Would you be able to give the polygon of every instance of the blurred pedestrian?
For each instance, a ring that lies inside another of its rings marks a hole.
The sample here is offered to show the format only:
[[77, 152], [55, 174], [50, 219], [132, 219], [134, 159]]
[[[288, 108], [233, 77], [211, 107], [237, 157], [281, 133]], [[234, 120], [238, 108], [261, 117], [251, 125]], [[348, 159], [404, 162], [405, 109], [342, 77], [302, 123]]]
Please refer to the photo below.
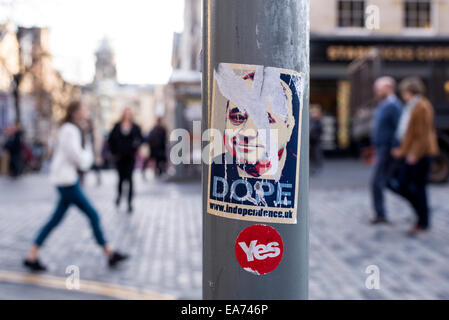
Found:
[[162, 118], [158, 118], [156, 124], [150, 132], [147, 140], [150, 148], [150, 155], [145, 161], [143, 168], [144, 171], [147, 163], [151, 160], [155, 160], [155, 176], [161, 176], [165, 172], [167, 159], [166, 152], [167, 131], [163, 123]]
[[432, 105], [428, 99], [424, 97], [425, 91], [425, 87], [422, 81], [418, 78], [406, 78], [401, 82], [399, 87], [401, 95], [406, 104], [396, 132], [396, 137], [400, 143], [399, 147], [392, 150], [392, 155], [396, 158], [401, 160], [401, 164], [398, 175], [398, 186], [391, 188], [410, 202], [417, 216], [417, 222], [410, 232], [412, 235], [426, 230], [430, 227], [428, 198], [426, 190], [431, 161], [431, 158], [435, 156], [439, 153], [439, 149], [434, 122], [434, 110]]
[[[95, 175], [96, 176], [97, 186], [101, 186], [101, 170], [100, 166], [101, 160], [99, 155], [98, 157], [98, 140], [95, 136], [95, 131], [93, 119], [89, 119], [86, 125], [84, 136], [87, 142], [87, 139], [92, 146], [94, 158], [93, 164], [91, 168]], [[79, 177], [81, 186], [83, 186], [85, 181], [85, 177], [88, 171], [78, 170]]]
[[123, 185], [124, 181], [128, 183], [128, 213], [132, 213], [133, 209], [132, 203], [133, 197], [133, 175], [136, 159], [136, 154], [143, 141], [140, 127], [133, 121], [133, 116], [131, 108], [125, 108], [120, 122], [116, 124], [110, 134], [108, 141], [109, 148], [114, 158], [119, 178], [118, 187], [118, 192], [116, 200], [116, 205], [119, 206], [121, 200]]
[[45, 271], [46, 267], [41, 263], [38, 257], [40, 249], [47, 238], [54, 229], [61, 222], [70, 206], [75, 205], [84, 213], [89, 220], [95, 238], [98, 245], [101, 246], [107, 258], [110, 267], [116, 266], [120, 261], [125, 260], [127, 256], [111, 249], [104, 237], [98, 214], [82, 190], [79, 181], [78, 170], [86, 170], [90, 168], [93, 162], [93, 156], [91, 142], [85, 139], [84, 132], [87, 126], [88, 114], [87, 108], [80, 101], [74, 101], [68, 107], [66, 116], [60, 129], [58, 135], [58, 140], [54, 152], [50, 168], [50, 179], [56, 185], [59, 195], [59, 199], [56, 208], [51, 217], [39, 232], [29, 253], [23, 264], [32, 271]]
[[322, 121], [322, 117], [321, 108], [318, 106], [312, 106], [311, 111], [310, 109], [311, 114], [310, 131], [310, 160], [311, 174], [317, 173], [322, 169], [323, 163], [323, 158], [321, 144], [321, 139], [323, 131]]
[[388, 223], [385, 207], [384, 198], [384, 191], [387, 184], [394, 171], [395, 165], [395, 160], [391, 155], [391, 151], [397, 144], [395, 135], [402, 110], [402, 103], [395, 94], [396, 88], [396, 83], [394, 79], [390, 77], [382, 77], [377, 79], [374, 86], [374, 90], [376, 97], [379, 101], [374, 117], [374, 123], [372, 135], [372, 143], [375, 149], [376, 160], [375, 161], [374, 170], [371, 183], [373, 203], [375, 211], [375, 217], [371, 222], [373, 224]]
[[23, 140], [23, 132], [19, 123], [13, 125], [11, 129], [9, 137], [6, 143], [5, 148], [9, 153], [10, 160], [9, 165], [9, 172], [12, 178], [17, 178], [22, 174], [24, 166]]
[[102, 182], [101, 172], [101, 168], [103, 164], [102, 155], [102, 145], [100, 137], [96, 134], [96, 129], [94, 121], [91, 118], [89, 122], [88, 138], [91, 139], [93, 148], [94, 156], [94, 163], [92, 167], [93, 172], [95, 173], [97, 186], [101, 186]]
[[46, 149], [45, 151], [45, 147], [43, 143], [36, 139], [36, 140], [33, 141], [32, 146], [33, 161], [32, 166], [31, 164], [33, 170], [39, 171], [41, 168], [44, 160]]

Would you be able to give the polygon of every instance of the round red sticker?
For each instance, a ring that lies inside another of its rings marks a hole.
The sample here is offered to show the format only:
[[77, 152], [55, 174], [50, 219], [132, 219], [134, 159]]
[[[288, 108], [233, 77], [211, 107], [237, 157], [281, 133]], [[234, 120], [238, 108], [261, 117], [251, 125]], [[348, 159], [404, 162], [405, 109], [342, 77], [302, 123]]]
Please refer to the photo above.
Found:
[[235, 244], [235, 252], [237, 260], [243, 269], [257, 275], [263, 275], [272, 272], [279, 264], [282, 258], [284, 249], [282, 239], [278, 232], [272, 227], [265, 225], [253, 225], [243, 230], [239, 235]]

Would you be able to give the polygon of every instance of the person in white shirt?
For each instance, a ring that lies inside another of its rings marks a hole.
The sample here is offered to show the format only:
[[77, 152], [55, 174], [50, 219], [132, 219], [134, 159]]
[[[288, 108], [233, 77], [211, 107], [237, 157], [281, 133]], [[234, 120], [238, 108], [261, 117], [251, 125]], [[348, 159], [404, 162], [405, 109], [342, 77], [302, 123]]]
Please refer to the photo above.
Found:
[[45, 271], [46, 267], [39, 261], [39, 251], [45, 241], [49, 235], [60, 223], [71, 205], [77, 206], [88, 218], [96, 241], [102, 248], [108, 259], [109, 266], [113, 267], [127, 258], [127, 256], [111, 249], [104, 237], [98, 213], [85, 195], [80, 185], [78, 171], [86, 171], [92, 166], [94, 158], [92, 148], [90, 141], [85, 141], [83, 131], [88, 125], [89, 114], [85, 105], [79, 101], [74, 101], [68, 106], [66, 116], [60, 129], [58, 134], [58, 138], [50, 168], [50, 180], [57, 188], [59, 195], [59, 199], [55, 210], [47, 223], [41, 228], [25, 261], [24, 265], [32, 271]]

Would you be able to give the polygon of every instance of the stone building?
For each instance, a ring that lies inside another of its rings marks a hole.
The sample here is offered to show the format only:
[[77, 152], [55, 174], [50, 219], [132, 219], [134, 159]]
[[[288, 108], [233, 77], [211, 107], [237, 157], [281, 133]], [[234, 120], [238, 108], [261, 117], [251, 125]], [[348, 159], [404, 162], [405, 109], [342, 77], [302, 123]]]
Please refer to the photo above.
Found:
[[95, 66], [95, 74], [92, 83], [83, 87], [83, 99], [89, 107], [93, 121], [95, 137], [95, 150], [98, 164], [102, 164], [100, 156], [103, 145], [112, 128], [120, 119], [123, 112], [124, 108], [129, 107], [133, 110], [134, 117], [136, 122], [141, 128], [144, 135], [146, 135], [155, 123], [157, 116], [157, 110], [156, 93], [161, 90], [160, 86], [150, 85], [145, 85], [123, 84], [118, 82], [117, 77], [117, 69], [114, 50], [109, 40], [105, 38], [101, 42], [95, 54], [96, 59]]
[[[394, 0], [390, 1], [380, 0], [314, 0], [310, 2], [311, 10], [310, 14], [311, 24], [311, 31], [313, 34], [338, 35], [343, 35], [347, 34], [352, 35], [366, 36], [375, 35], [396, 35], [401, 36], [412, 35], [414, 36], [419, 34], [424, 36], [441, 35], [449, 35], [449, 21], [446, 17], [449, 10], [449, 2], [442, 0]], [[365, 19], [366, 15], [375, 12], [372, 10], [378, 10], [379, 15], [378, 17], [379, 23], [378, 27], [370, 28], [365, 28], [365, 22], [370, 23], [369, 19]]]
[[117, 70], [114, 51], [109, 40], [103, 38], [95, 54], [96, 58], [94, 79], [92, 83], [84, 87], [83, 96], [89, 103], [91, 110], [97, 117], [98, 125], [101, 129], [103, 134], [107, 134], [112, 127], [120, 118], [124, 108], [128, 107], [132, 108], [134, 113], [136, 122], [141, 126], [144, 132], [148, 131], [155, 121], [155, 103], [154, 94], [157, 86], [152, 85], [145, 85], [123, 84], [118, 82], [117, 77]]
[[6, 141], [5, 129], [15, 120], [14, 95], [14, 77], [19, 71], [19, 45], [16, 36], [14, 27], [10, 22], [0, 26], [0, 174], [6, 174], [9, 170], [8, 165], [9, 157], [2, 147]]
[[117, 82], [117, 71], [114, 52], [111, 46], [110, 41], [105, 37], [101, 42], [101, 43], [95, 54], [96, 58], [95, 69], [96, 70], [95, 74], [94, 83], [98, 83], [102, 82], [107, 81]]
[[[201, 102], [201, 55], [202, 40], [201, 21], [202, 13], [201, 0], [185, 0], [184, 15], [184, 28], [183, 32], [174, 34], [172, 57], [172, 65], [173, 71], [168, 84], [164, 87], [164, 119], [170, 133], [174, 129], [184, 129], [188, 131], [190, 135], [191, 147], [190, 158], [191, 156], [191, 163], [201, 163], [201, 149], [197, 146], [201, 146], [201, 132], [194, 130], [194, 126], [200, 124], [202, 111]], [[184, 165], [182, 164], [175, 167], [174, 179], [182, 179], [200, 176], [201, 165]]]
[[[428, 94], [439, 114], [438, 121], [448, 122], [443, 115], [449, 113], [449, 19], [449, 2], [440, 0], [314, 0], [309, 2], [311, 7], [310, 25], [311, 29], [311, 104], [321, 105], [325, 115], [324, 147], [331, 152], [345, 152], [354, 146], [352, 139], [355, 133], [353, 117], [359, 112], [359, 106], [372, 98], [371, 81], [375, 74], [391, 75], [398, 80], [408, 76], [419, 76], [426, 82]], [[351, 88], [351, 81], [357, 77], [361, 78]], [[366, 75], [360, 73], [362, 67], [366, 69]], [[362, 131], [364, 135], [368, 134], [366, 129]]]
[[202, 46], [201, 27], [202, 8], [200, 0], [185, 0], [184, 15], [184, 29], [182, 33], [176, 33], [174, 36], [174, 42], [172, 60], [172, 65], [175, 70], [200, 70], [200, 62], [199, 55]]
[[[42, 147], [48, 151], [53, 143], [58, 123], [64, 114], [65, 109], [70, 100], [80, 98], [80, 89], [64, 80], [58, 71], [53, 68], [52, 59], [49, 48], [49, 30], [44, 28], [29, 28], [17, 27], [10, 23], [0, 26], [0, 147], [3, 146], [6, 138], [5, 129], [14, 123], [19, 123], [24, 133], [24, 143], [30, 147], [37, 146]], [[0, 148], [0, 171], [3, 175], [8, 172], [8, 154]], [[39, 168], [39, 165], [35, 164], [34, 168]]]
[[4, 25], [0, 25], [0, 134], [8, 124], [14, 121], [15, 112], [14, 109], [14, 99], [13, 95], [14, 85], [14, 77], [19, 71], [19, 44], [16, 35], [14, 26], [10, 23]]
[[49, 30], [45, 28], [30, 28], [16, 27], [10, 23], [0, 27], [0, 128], [19, 120], [25, 132], [26, 143], [38, 142], [48, 146], [50, 138], [70, 99], [79, 97], [80, 92], [78, 88], [64, 81], [59, 72], [53, 68], [49, 44]]
[[18, 75], [19, 93], [20, 120], [25, 130], [25, 134], [28, 141], [42, 143], [48, 147], [51, 143], [60, 119], [62, 118], [65, 112], [65, 108], [72, 99], [76, 99], [80, 97], [80, 90], [75, 86], [65, 81], [57, 70], [53, 67], [50, 49], [49, 36], [50, 30], [46, 28], [39, 28], [35, 27], [29, 28], [19, 27], [17, 31], [17, 37], [20, 49], [19, 55], [20, 59], [20, 71]]

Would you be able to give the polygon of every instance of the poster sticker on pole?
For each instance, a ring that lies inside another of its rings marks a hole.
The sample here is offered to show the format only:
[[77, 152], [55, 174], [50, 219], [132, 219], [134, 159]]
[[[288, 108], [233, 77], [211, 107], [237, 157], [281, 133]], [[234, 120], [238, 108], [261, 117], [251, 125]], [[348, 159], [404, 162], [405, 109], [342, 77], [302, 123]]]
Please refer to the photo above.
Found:
[[214, 72], [210, 126], [213, 130], [210, 147], [207, 213], [233, 219], [271, 223], [296, 224], [298, 214], [298, 200], [301, 130], [303, 108], [302, 104], [304, 75], [294, 71], [270, 67], [221, 63]]
[[281, 262], [284, 250], [283, 242], [281, 237], [275, 229], [266, 225], [252, 225], [242, 231], [239, 235], [235, 244], [235, 252], [237, 260], [243, 269], [256, 275], [264, 275], [274, 271]]

